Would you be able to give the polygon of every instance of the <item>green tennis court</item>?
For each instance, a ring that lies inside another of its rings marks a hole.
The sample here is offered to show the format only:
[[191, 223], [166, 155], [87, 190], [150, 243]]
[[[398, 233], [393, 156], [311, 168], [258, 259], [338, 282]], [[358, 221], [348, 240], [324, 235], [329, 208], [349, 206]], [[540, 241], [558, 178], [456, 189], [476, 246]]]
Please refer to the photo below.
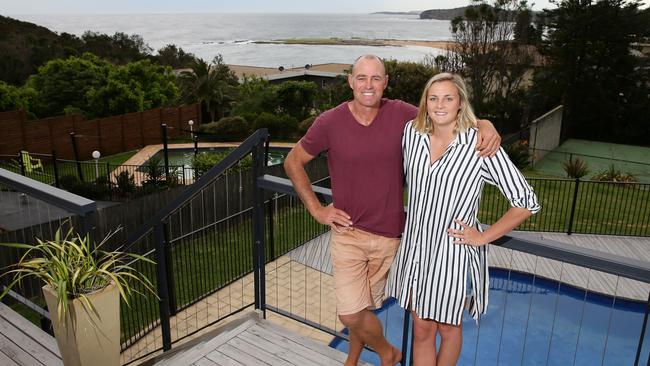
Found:
[[[573, 139], [569, 139], [553, 151], [549, 152], [538, 162], [533, 167], [536, 172], [544, 175], [565, 177], [566, 175], [562, 167], [563, 162], [569, 160], [570, 157], [579, 158], [587, 163], [589, 172], [585, 178], [589, 179], [596, 174], [608, 169], [612, 165], [623, 173], [632, 174], [641, 182], [650, 184], [650, 147], [646, 147], [599, 142]], [[544, 154], [538, 151], [533, 153], [537, 155]]]

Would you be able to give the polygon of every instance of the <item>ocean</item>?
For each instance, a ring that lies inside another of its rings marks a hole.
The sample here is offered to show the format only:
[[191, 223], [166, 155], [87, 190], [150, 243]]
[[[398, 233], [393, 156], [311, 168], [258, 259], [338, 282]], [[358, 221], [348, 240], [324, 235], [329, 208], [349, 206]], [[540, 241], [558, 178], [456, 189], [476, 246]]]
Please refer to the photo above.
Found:
[[444, 51], [422, 46], [387, 47], [373, 46], [260, 44], [253, 42], [297, 38], [335, 38], [351, 39], [355, 38], [411, 40], [450, 40], [450, 21], [432, 20], [422, 20], [412, 15], [362, 14], [130, 14], [125, 15], [11, 15], [11, 17], [41, 25], [59, 33], [64, 32], [80, 35], [89, 30], [111, 35], [117, 32], [140, 35], [155, 51], [168, 44], [174, 44], [208, 61], [218, 54], [222, 55], [226, 63], [231, 64], [274, 67], [290, 67], [333, 62], [350, 63], [360, 54], [373, 53], [381, 57], [405, 61], [421, 61], [427, 55], [438, 55]]

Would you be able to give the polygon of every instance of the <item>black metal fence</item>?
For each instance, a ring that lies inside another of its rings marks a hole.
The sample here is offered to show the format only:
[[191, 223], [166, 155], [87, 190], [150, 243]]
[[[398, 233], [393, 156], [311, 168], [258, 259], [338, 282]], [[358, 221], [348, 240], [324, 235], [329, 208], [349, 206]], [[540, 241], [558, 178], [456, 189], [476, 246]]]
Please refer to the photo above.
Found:
[[[259, 131], [255, 135], [173, 200], [127, 240], [124, 246], [127, 250], [143, 254], [156, 260], [158, 265], [140, 269], [154, 279], [161, 302], [148, 298], [135, 298], [131, 308], [123, 308], [122, 337], [123, 358], [125, 362], [132, 362], [158, 350], [168, 350], [175, 343], [205, 328], [254, 305], [260, 288], [259, 269], [264, 257], [272, 259], [322, 233], [323, 229], [303, 214], [295, 216], [295, 202], [291, 204], [286, 197], [268, 194], [266, 198], [258, 198], [253, 184], [256, 168], [246, 172], [237, 168], [239, 161], [248, 157], [251, 153], [264, 155], [265, 131]], [[257, 230], [253, 225], [254, 219], [260, 209], [274, 211], [282, 221], [266, 221], [267, 234], [271, 236], [265, 251], [260, 253], [252, 234]], [[326, 160], [317, 159], [308, 167], [314, 176], [327, 176]], [[265, 168], [279, 175], [284, 175], [281, 165]], [[293, 235], [277, 228], [293, 226]], [[229, 196], [239, 198], [234, 202]]]
[[[543, 211], [521, 225], [517, 230], [633, 236], [650, 236], [650, 183], [636, 183], [606, 182], [576, 179], [527, 178], [539, 196]], [[0, 167], [67, 190], [73, 193], [95, 200], [127, 201], [171, 188], [191, 184], [200, 176], [192, 168], [181, 166], [169, 166], [167, 175], [164, 166], [157, 164], [145, 164], [141, 166], [113, 165], [106, 163], [67, 161], [58, 159], [48, 155], [30, 154], [42, 160], [44, 168], [27, 172], [20, 160], [0, 157]], [[490, 225], [508, 209], [509, 205], [495, 187], [487, 186], [483, 193], [479, 221]], [[247, 191], [249, 196], [253, 194], [242, 185], [249, 180], [250, 168], [232, 168], [226, 188], [221, 187], [215, 191], [230, 192], [230, 198]], [[239, 211], [251, 205], [242, 205], [242, 202], [250, 202], [251, 196], [244, 199], [238, 199]], [[233, 202], [220, 200], [232, 213]]]
[[[607, 182], [563, 179], [529, 178], [528, 181], [535, 190], [542, 208], [539, 214], [533, 216], [520, 225], [516, 230], [531, 231], [554, 232], [631, 236], [650, 236], [650, 184]], [[486, 186], [483, 192], [478, 220], [485, 224], [491, 224], [504, 214], [510, 205], [495, 186]]]
[[[495, 364], [594, 364], [601, 365], [630, 364], [639, 365], [647, 363], [650, 357], [648, 313], [650, 309], [650, 265], [646, 262], [584, 249], [567, 244], [505, 237], [491, 248], [490, 264], [499, 268], [500, 273], [490, 280], [490, 308], [478, 327], [470, 318], [463, 327], [465, 343], [459, 364], [475, 365], [487, 362]], [[266, 264], [264, 298], [259, 302], [265, 308], [337, 337], [336, 343], [347, 340], [347, 333], [336, 316], [331, 265], [328, 261], [328, 237], [324, 235], [307, 242], [278, 261]], [[389, 300], [377, 314], [384, 325], [384, 335], [396, 346], [402, 345], [404, 364], [410, 364], [411, 359], [409, 314]], [[292, 191], [290, 182], [267, 175], [257, 180], [264, 189], [286, 194]], [[274, 238], [289, 235], [299, 229], [289, 225], [282, 228], [275, 227]], [[295, 210], [307, 213], [297, 200]], [[629, 318], [634, 307], [634, 318]], [[568, 199], [569, 208], [574, 204]]]
[[[0, 157], [0, 167], [16, 173], [90, 199], [99, 200], [126, 201], [176, 186], [192, 184], [198, 177], [191, 167], [179, 165], [170, 165], [166, 167], [154, 161], [139, 165], [111, 164], [107, 162], [91, 161], [79, 161], [59, 159], [52, 155], [30, 153], [28, 158], [23, 158], [21, 153], [16, 156], [5, 155]], [[38, 159], [38, 168], [24, 163], [28, 159]]]
[[[91, 229], [91, 218], [96, 209], [96, 203], [85, 198], [71, 195], [66, 196], [63, 191], [29, 179], [5, 170], [0, 170], [0, 243], [23, 243], [34, 244], [38, 238], [45, 240], [53, 238], [59, 229], [64, 236], [71, 228], [83, 235]], [[3, 300], [9, 303], [23, 315], [46, 330], [49, 330], [49, 316], [45, 308], [45, 302], [41, 292], [42, 283], [33, 277], [29, 277], [11, 291]], [[25, 254], [25, 250], [0, 246], [0, 270], [16, 263]], [[10, 277], [6, 276], [0, 279], [0, 290], [11, 283]]]
[[[282, 176], [281, 167], [263, 167], [265, 131], [258, 131], [231, 154], [170, 202], [127, 240], [122, 249], [142, 254], [157, 261], [155, 265], [138, 262], [134, 264], [138, 270], [153, 280], [160, 300], [149, 297], [135, 297], [130, 307], [122, 307], [122, 335], [123, 361], [128, 363], [160, 350], [169, 350], [173, 344], [249, 307], [277, 312], [339, 337], [346, 337], [332, 307], [332, 284], [325, 253], [306, 249], [303, 243], [315, 244], [328, 229], [314, 222], [295, 196], [290, 183], [276, 176]], [[539, 243], [511, 239], [499, 244], [534, 257], [533, 274], [550, 259], [560, 262], [558, 279], [587, 278], [584, 294], [585, 300], [591, 290], [589, 282], [596, 283], [600, 275], [589, 271], [586, 276], [563, 275], [564, 268], [575, 265], [615, 275], [615, 284], [631, 279], [647, 284], [650, 280], [649, 266], [613, 257], [596, 257], [577, 248], [554, 247]], [[621, 202], [605, 202], [606, 195], [617, 189], [636, 189], [640, 192], [648, 192], [636, 186], [607, 186], [596, 185], [580, 194], [584, 182], [559, 183], [549, 180], [534, 180], [534, 184], [545, 212], [553, 200], [562, 203], [561, 210], [573, 213], [574, 219], [563, 215], [556, 223], [577, 227], [581, 196], [601, 194], [597, 199], [610, 209]], [[222, 196], [224, 187], [246, 187], [237, 207], [223, 207], [232, 204]], [[640, 334], [634, 341], [638, 343], [636, 361], [647, 359], [646, 323], [639, 324]], [[482, 209], [491, 205], [491, 209], [482, 211], [486, 224], [503, 203], [487, 198], [496, 191], [484, 196]], [[253, 153], [253, 169], [245, 175], [233, 170], [237, 162]], [[316, 159], [311, 176], [327, 177], [324, 159]], [[406, 358], [408, 358], [408, 322], [399, 324]], [[638, 202], [648, 197], [627, 191], [629, 198], [645, 211], [648, 207]], [[521, 270], [515, 265], [514, 254], [510, 254], [508, 270], [514, 272]], [[553, 214], [531, 229], [538, 230], [540, 225], [553, 221]], [[477, 334], [477, 343], [495, 336]], [[322, 260], [319, 264], [304, 265], [309, 258]], [[583, 207], [584, 215], [597, 209], [589, 205]], [[328, 196], [328, 189], [317, 189], [318, 194]], [[327, 187], [326, 178], [320, 185]], [[403, 313], [404, 319], [408, 320], [408, 313]]]

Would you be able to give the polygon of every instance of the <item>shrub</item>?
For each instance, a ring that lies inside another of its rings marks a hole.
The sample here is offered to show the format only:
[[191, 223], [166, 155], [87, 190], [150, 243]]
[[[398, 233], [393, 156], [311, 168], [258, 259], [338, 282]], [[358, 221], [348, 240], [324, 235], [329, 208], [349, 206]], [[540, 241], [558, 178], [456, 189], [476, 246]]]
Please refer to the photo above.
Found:
[[[192, 162], [192, 166], [194, 170], [195, 180], [204, 174], [215, 165], [227, 156], [231, 151], [223, 151], [221, 152], [203, 152], [198, 154], [193, 157]], [[250, 156], [247, 156], [237, 165], [228, 170], [233, 171], [245, 170], [249, 169], [252, 165], [252, 160]]]
[[527, 141], [523, 140], [524, 141], [517, 141], [513, 143], [503, 146], [504, 150], [518, 169], [524, 169], [529, 165], [530, 161], [530, 154]]
[[131, 194], [135, 191], [136, 187], [133, 174], [132, 174], [127, 171], [123, 171], [118, 174], [116, 178], [117, 192], [120, 196], [127, 196]]
[[243, 141], [250, 133], [250, 125], [247, 120], [239, 116], [223, 117], [219, 121], [201, 125], [198, 129], [198, 132], [204, 133], [207, 135], [202, 135], [202, 139], [210, 141]]
[[297, 120], [289, 115], [277, 115], [266, 112], [262, 112], [254, 121], [254, 130], [262, 128], [267, 128], [272, 139], [278, 141], [276, 140], [290, 139], [295, 137], [298, 125]]
[[73, 175], [64, 175], [59, 178], [59, 184], [62, 190], [71, 191], [77, 184], [78, 186], [79, 181], [78, 177]]
[[144, 184], [155, 185], [161, 184], [165, 180], [165, 175], [164, 166], [160, 165], [162, 158], [155, 156], [154, 157], [150, 157], [144, 166], [146, 177]]
[[74, 194], [93, 200], [105, 200], [110, 198], [111, 188], [111, 184], [107, 177], [103, 176], [98, 177], [94, 182], [79, 181], [77, 177], [68, 175], [61, 178], [59, 182], [62, 189], [66, 190]]
[[298, 132], [302, 135], [304, 135], [311, 126], [317, 117], [318, 116], [312, 116], [303, 120], [298, 126]]
[[593, 180], [601, 181], [614, 182], [635, 183], [639, 181], [631, 173], [626, 174], [622, 173], [612, 164], [608, 169], [597, 174], [592, 177]]
[[581, 178], [589, 173], [588, 167], [586, 162], [585, 162], [579, 158], [575, 159], [571, 158], [563, 163], [563, 168], [567, 175], [567, 177], [574, 178]]

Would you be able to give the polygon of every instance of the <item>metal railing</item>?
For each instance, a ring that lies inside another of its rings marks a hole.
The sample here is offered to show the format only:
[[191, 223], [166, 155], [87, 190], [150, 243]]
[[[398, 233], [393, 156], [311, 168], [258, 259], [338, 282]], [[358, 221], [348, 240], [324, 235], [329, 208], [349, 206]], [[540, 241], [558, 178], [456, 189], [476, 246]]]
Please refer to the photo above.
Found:
[[[518, 227], [517, 230], [629, 236], [650, 236], [650, 183], [637, 183], [607, 182], [573, 179], [527, 178], [534, 188], [544, 208], [542, 212]], [[163, 166], [142, 166], [112, 165], [105, 163], [66, 161], [54, 159], [48, 162], [49, 156], [34, 154], [44, 161], [44, 171], [22, 172], [25, 176], [63, 188], [73, 193], [97, 200], [108, 200], [127, 201], [177, 186], [191, 185], [200, 175], [191, 168], [180, 166], [169, 166], [169, 180]], [[479, 218], [482, 222], [490, 224], [510, 207], [496, 187], [486, 186], [482, 196]], [[6, 159], [0, 165], [17, 173], [21, 172], [21, 166], [9, 164]], [[242, 201], [232, 193], [231, 198]], [[225, 204], [232, 206], [233, 202]]]
[[[266, 130], [258, 130], [231, 153], [180, 194], [162, 210], [152, 217], [125, 242], [123, 250], [139, 252], [156, 260], [156, 266], [148, 271], [154, 275], [159, 301], [144, 298], [136, 299], [134, 307], [124, 313], [122, 347], [128, 354], [122, 356], [126, 362], [132, 362], [157, 350], [170, 350], [173, 344], [213, 324], [254, 305], [255, 297], [251, 290], [252, 286], [259, 289], [259, 278], [249, 274], [259, 267], [258, 246], [252, 242], [253, 218], [262, 204], [250, 206], [259, 200], [251, 176], [264, 166], [253, 167], [253, 172], [234, 171], [241, 160], [252, 154], [254, 160], [261, 162], [265, 152], [264, 147], [268, 134]], [[254, 196], [244, 195], [248, 199], [233, 209], [234, 214], [228, 214], [229, 209], [217, 190], [226, 187], [241, 189], [232, 179], [242, 179]], [[152, 314], [148, 318], [142, 314]]]
[[[650, 184], [590, 181], [575, 179], [527, 178], [528, 181], [535, 190], [543, 210], [519, 226], [516, 230], [590, 234], [650, 237]], [[486, 185], [481, 198], [481, 204], [478, 217], [482, 223], [491, 224], [506, 212], [510, 205], [496, 187]]]
[[111, 164], [107, 162], [80, 161], [60, 159], [53, 155], [29, 153], [31, 157], [39, 159], [42, 163], [38, 169], [27, 169], [19, 155], [8, 155], [0, 156], [0, 167], [13, 172], [46, 184], [95, 200], [127, 201], [176, 186], [183, 186], [192, 184], [199, 176], [192, 167], [181, 165], [162, 165], [146, 163], [142, 165]]
[[[155, 276], [160, 302], [146, 301], [125, 312], [123, 323], [134, 325], [123, 332], [123, 349], [130, 353], [126, 359], [132, 361], [151, 353], [152, 349], [168, 350], [177, 342], [248, 307], [272, 311], [338, 337], [347, 337], [332, 305], [333, 297], [331, 275], [327, 269], [327, 261], [313, 260], [327, 258], [324, 251], [316, 252], [306, 247], [325, 240], [327, 228], [314, 222], [298, 200], [289, 181], [279, 176], [280, 170], [270, 175], [263, 162], [265, 133], [258, 131], [234, 153], [172, 202], [127, 241], [126, 249], [155, 257], [157, 262], [156, 268], [142, 269]], [[650, 269], [646, 263], [561, 244], [530, 240], [511, 236], [501, 240], [493, 250], [509, 250], [503, 265], [508, 275], [504, 282], [511, 287], [511, 279], [522, 271], [515, 257], [531, 256], [533, 264], [533, 283], [551, 278], [561, 283], [569, 283], [583, 293], [585, 304], [591, 293], [602, 293], [602, 289], [592, 289], [600, 275], [610, 274], [616, 277], [612, 307], [620, 300], [618, 282], [639, 281], [645, 286], [650, 282]], [[253, 156], [253, 170], [243, 178], [250, 182], [251, 196], [242, 209], [220, 220], [215, 212], [221, 206], [214, 193], [215, 183], [226, 179], [228, 170], [250, 152]], [[400, 317], [384, 314], [381, 319], [385, 322], [401, 321], [397, 344], [401, 343], [407, 364], [410, 357], [410, 340], [409, 313], [402, 311]], [[634, 339], [637, 362], [647, 359], [646, 323], [638, 325], [640, 332]], [[488, 339], [494, 338], [494, 334], [484, 335], [485, 330], [467, 328], [468, 336], [475, 335], [475, 346], [462, 354], [478, 354]], [[501, 323], [498, 346], [500, 351], [509, 330], [505, 311], [495, 312]], [[587, 271], [587, 283], [572, 283], [571, 265]], [[548, 261], [559, 263], [559, 274], [555, 276], [536, 270]], [[315, 186], [316, 193], [324, 202], [332, 198], [328, 188]], [[562, 327], [562, 314], [553, 317], [552, 326]], [[578, 348], [581, 343], [579, 336], [575, 340], [574, 359], [580, 359]], [[555, 357], [550, 340], [546, 350], [548, 359]], [[642, 302], [646, 308], [643, 318], [647, 319], [647, 289]], [[602, 351], [604, 361], [608, 356], [606, 344]], [[578, 329], [587, 332], [588, 324], [581, 324]], [[506, 305], [510, 295], [499, 296]], [[497, 359], [507, 357], [504, 352], [497, 355]], [[557, 195], [558, 202], [568, 200]], [[520, 353], [523, 360], [528, 351]], [[156, 336], [163, 341], [156, 343]], [[576, 200], [576, 212], [580, 206]]]
[[[92, 229], [93, 215], [97, 209], [96, 202], [0, 168], [0, 205], [3, 209], [2, 221], [0, 219], [0, 242], [9, 243], [24, 243], [33, 244], [38, 239], [53, 239], [58, 229], [64, 232], [70, 228], [74, 228], [82, 235]], [[7, 294], [15, 301], [22, 304], [26, 307], [25, 311], [34, 320], [40, 322], [42, 329], [49, 331], [49, 314], [45, 308], [45, 302], [41, 291], [42, 283], [37, 279], [30, 277], [22, 282], [21, 286], [16, 287]], [[0, 247], [0, 269], [15, 264], [25, 251], [6, 247]], [[8, 285], [9, 278], [4, 277], [0, 282], [0, 289]]]
[[[498, 240], [493, 249], [507, 251], [499, 257], [507, 257], [499, 264], [507, 269], [508, 282], [519, 271], [533, 273], [533, 280], [550, 278], [565, 287], [567, 282], [581, 294], [585, 301], [595, 293], [608, 293], [613, 296], [610, 308], [630, 296], [625, 289], [639, 287], [639, 285], [624, 285], [630, 281], [639, 281], [642, 297], [636, 296], [637, 303], [644, 304], [645, 312], [637, 325], [638, 335], [633, 338], [636, 347], [632, 350], [636, 355], [633, 359], [635, 364], [643, 363], [649, 358], [650, 342], [646, 339], [649, 302], [650, 267], [649, 263], [561, 243], [557, 243], [546, 240], [534, 240], [512, 235]], [[321, 288], [308, 294], [303, 284], [295, 285], [293, 280], [289, 279], [289, 293], [294, 295], [284, 296], [290, 300], [285, 302], [284, 307], [277, 305], [279, 296], [272, 299], [273, 305], [267, 308], [321, 330], [342, 338], [347, 338], [346, 334], [341, 331], [342, 327], [334, 315], [324, 315], [327, 296], [334, 296], [330, 289]], [[285, 194], [294, 194], [290, 181], [272, 176], [266, 175], [258, 178], [260, 187]], [[403, 342], [403, 352], [407, 365], [410, 359], [409, 343], [410, 329], [407, 321], [397, 328], [404, 329], [404, 333], [397, 339]], [[314, 264], [305, 258], [294, 260], [301, 263], [285, 263], [291, 273], [297, 272], [296, 267], [307, 273]], [[480, 335], [479, 328], [465, 332], [476, 337], [476, 346], [468, 352], [481, 352], [478, 348], [487, 339], [496, 335]], [[321, 272], [314, 277], [323, 287], [332, 286], [330, 274]], [[581, 345], [580, 337], [574, 337], [573, 362], [583, 356], [577, 351]], [[561, 311], [556, 309], [551, 326], [563, 327]], [[546, 350], [547, 361], [557, 356], [549, 340]], [[613, 275], [606, 283], [615, 283], [612, 289], [603, 288], [601, 276]], [[588, 332], [590, 324], [581, 319], [577, 332]], [[546, 273], [543, 269], [550, 266], [548, 262], [559, 268], [559, 272], [554, 274]], [[601, 364], [612, 364], [606, 361], [608, 356], [606, 343], [602, 352]], [[505, 312], [502, 308], [500, 316], [501, 327], [499, 332], [503, 332], [506, 319]], [[290, 302], [301, 302], [300, 298], [311, 299], [300, 306], [298, 312]], [[327, 189], [319, 189], [319, 194], [326, 200], [332, 197]], [[497, 348], [509, 347], [500, 333]], [[320, 271], [326, 271], [327, 264], [316, 265]], [[529, 268], [521, 268], [521, 263], [535, 263]], [[382, 319], [385, 323], [394, 318], [385, 314]], [[502, 304], [507, 304], [509, 295], [505, 294]], [[283, 280], [282, 275], [276, 275], [275, 282]], [[317, 251], [322, 254], [322, 247], [316, 243]], [[404, 311], [403, 318], [408, 320], [410, 314]], [[583, 276], [582, 281], [571, 280], [575, 277]], [[607, 332], [604, 339], [608, 339], [612, 332]], [[281, 272], [277, 267], [271, 271], [275, 273]], [[612, 316], [606, 321], [611, 327]], [[557, 337], [551, 335], [549, 339], [557, 341]], [[306, 258], [313, 257], [313, 253], [305, 255]], [[479, 358], [475, 358], [470, 364], [475, 364]], [[305, 283], [309, 280], [305, 273]], [[562, 300], [554, 300], [556, 305]], [[525, 260], [515, 259], [524, 256]], [[532, 334], [525, 331], [524, 336]], [[562, 299], [558, 291], [557, 298]], [[507, 357], [502, 354], [496, 357]], [[520, 360], [524, 360], [523, 352]]]
[[[122, 307], [122, 343], [124, 362], [132, 362], [157, 350], [168, 350], [176, 343], [249, 307], [276, 312], [338, 337], [347, 337], [332, 306], [333, 294], [326, 252], [313, 252], [312, 246], [326, 250], [325, 239], [328, 228], [314, 222], [296, 197], [290, 182], [282, 177], [281, 167], [264, 167], [267, 132], [260, 129], [230, 155], [175, 198], [127, 240], [121, 249], [142, 254], [156, 260], [156, 266], [137, 261], [136, 268], [154, 280], [160, 300], [144, 297], [135, 297], [130, 308]], [[463, 355], [474, 355], [474, 361], [488, 341], [498, 340], [495, 346], [500, 350], [507, 346], [510, 295], [525, 292], [525, 286], [512, 282], [519, 272], [533, 273], [533, 282], [550, 279], [557, 282], [558, 291], [546, 352], [547, 362], [557, 356], [553, 352], [554, 327], [562, 327], [563, 308], [559, 290], [568, 284], [579, 292], [583, 309], [590, 306], [586, 300], [596, 294], [608, 293], [613, 296], [611, 308], [631, 297], [626, 291], [635, 288], [645, 294], [640, 303], [645, 309], [634, 340], [635, 365], [648, 359], [648, 284], [650, 280], [650, 267], [646, 263], [564, 244], [531, 240], [511, 235], [495, 244], [493, 251], [505, 250], [505, 254], [496, 255], [497, 265], [506, 271], [506, 278], [499, 280], [515, 290], [497, 296], [496, 324], [500, 323], [499, 334], [485, 334], [487, 327], [477, 328], [466, 327], [468, 338], [474, 339], [475, 347], [468, 347]], [[581, 205], [580, 194], [571, 195], [557, 193], [576, 191], [576, 185], [557, 188], [546, 180], [532, 181], [546, 211], [553, 200], [572, 208], [574, 219], [559, 215], [559, 222], [564, 225], [571, 221], [576, 228], [581, 214], [593, 213], [595, 208]], [[401, 317], [384, 314], [380, 319], [397, 325], [406, 363], [410, 357], [408, 312], [400, 311]], [[589, 330], [589, 317], [584, 314], [577, 329], [578, 336], [566, 343], [573, 348], [573, 363], [581, 359], [581, 340]], [[603, 207], [642, 214], [644, 196], [627, 192], [636, 205], [618, 208], [620, 201], [610, 202], [599, 196]], [[242, 200], [233, 207], [220, 196], [222, 189], [238, 191], [246, 187]], [[488, 223], [499, 207], [484, 196], [483, 221]], [[331, 200], [326, 178], [315, 187], [316, 194], [324, 201]], [[253, 155], [253, 171], [233, 170], [241, 159]], [[612, 348], [608, 331], [602, 350], [601, 364], [606, 364]], [[538, 231], [551, 215], [531, 224], [530, 229]], [[536, 307], [531, 294], [528, 316], [524, 319], [527, 325]], [[592, 190], [608, 191], [613, 186], [597, 183]], [[619, 322], [609, 314], [608, 327], [615, 330]], [[499, 360], [507, 356], [505, 351], [494, 356]], [[524, 360], [528, 351], [523, 347], [520, 357]], [[316, 170], [323, 172], [321, 160]], [[486, 317], [482, 324], [490, 324], [490, 318]], [[576, 184], [569, 180], [565, 184]]]

